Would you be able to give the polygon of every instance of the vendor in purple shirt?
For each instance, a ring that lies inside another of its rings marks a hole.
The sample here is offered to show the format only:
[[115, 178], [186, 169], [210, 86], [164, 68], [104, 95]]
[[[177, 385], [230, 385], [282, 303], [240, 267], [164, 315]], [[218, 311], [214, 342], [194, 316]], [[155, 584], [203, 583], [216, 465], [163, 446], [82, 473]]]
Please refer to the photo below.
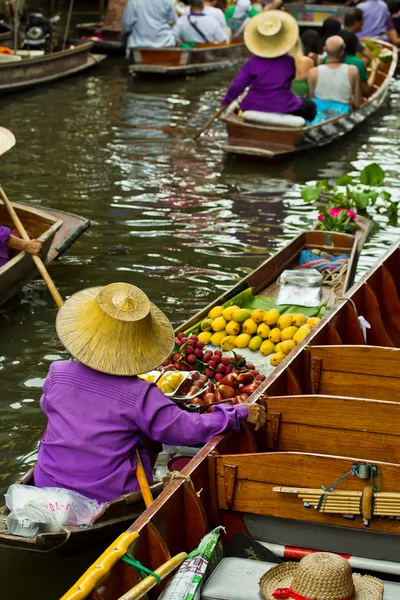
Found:
[[142, 440], [144, 436], [165, 444], [191, 446], [204, 444], [213, 436], [232, 430], [239, 431], [241, 421], [255, 423], [257, 429], [266, 422], [265, 409], [257, 405], [217, 406], [212, 413], [203, 415], [185, 412], [161, 392], [157, 386], [135, 376], [156, 369], [170, 354], [174, 345], [175, 336], [169, 320], [147, 297], [141, 290], [130, 284], [116, 283], [105, 286], [82, 290], [68, 299], [58, 312], [56, 326], [59, 339], [76, 360], [54, 362], [44, 383], [41, 407], [48, 420], [46, 431], [41, 441], [34, 475], [36, 487], [52, 486], [74, 490], [103, 503], [139, 489], [136, 477], [136, 449], [139, 450], [149, 483], [153, 483], [151, 462]]
[[293, 49], [299, 37], [299, 28], [295, 19], [287, 12], [276, 10], [272, 10], [260, 14], [252, 18], [248, 23], [244, 32], [244, 40], [247, 47], [253, 55], [245, 64], [232, 83], [221, 105], [227, 105], [240, 96], [246, 88], [251, 87], [239, 106], [244, 111], [252, 110], [262, 112], [291, 114], [300, 116], [309, 121], [313, 120], [316, 114], [316, 106], [312, 99], [308, 98], [300, 99], [291, 90], [291, 85], [296, 73], [295, 60], [287, 53]]
[[27, 241], [23, 240], [12, 234], [10, 228], [0, 225], [0, 268], [10, 260], [9, 253], [9, 249], [14, 249], [18, 251], [24, 251], [33, 255], [39, 255], [42, 247], [42, 242], [34, 239]]

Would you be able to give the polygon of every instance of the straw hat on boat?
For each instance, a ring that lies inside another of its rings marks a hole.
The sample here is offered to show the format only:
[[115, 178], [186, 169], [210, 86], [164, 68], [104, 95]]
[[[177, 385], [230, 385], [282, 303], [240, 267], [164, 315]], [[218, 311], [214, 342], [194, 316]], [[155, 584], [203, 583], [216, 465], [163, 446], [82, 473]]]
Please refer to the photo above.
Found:
[[7, 129], [3, 127], [0, 127], [0, 157], [4, 154], [14, 146], [16, 142], [16, 139], [13, 133]]
[[95, 287], [80, 291], [71, 296], [59, 310], [56, 321], [56, 329], [60, 340], [67, 350], [79, 361], [89, 367], [101, 372], [115, 375], [130, 376], [148, 372], [158, 367], [170, 354], [173, 348], [175, 338], [173, 329], [168, 319], [160, 309], [150, 302], [145, 293], [133, 285], [125, 283], [115, 283], [102, 287]]
[[244, 42], [252, 54], [264, 58], [273, 58], [281, 56], [293, 49], [299, 37], [299, 27], [297, 22], [291, 14], [280, 10], [272, 10], [256, 15], [250, 19], [244, 31]]
[[264, 600], [290, 599], [303, 600], [381, 600], [383, 596], [384, 586], [382, 581], [374, 577], [353, 574], [349, 563], [343, 558], [336, 554], [320, 552], [307, 555], [298, 563], [288, 562], [277, 565], [264, 574], [260, 581], [260, 590]]

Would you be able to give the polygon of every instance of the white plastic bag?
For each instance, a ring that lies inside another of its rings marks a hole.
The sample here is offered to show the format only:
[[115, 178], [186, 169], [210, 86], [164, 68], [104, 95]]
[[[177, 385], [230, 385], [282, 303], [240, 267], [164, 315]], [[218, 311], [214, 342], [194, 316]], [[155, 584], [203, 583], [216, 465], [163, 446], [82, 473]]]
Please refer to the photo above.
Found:
[[295, 305], [307, 307], [316, 307], [320, 305], [321, 301], [321, 295], [322, 275], [315, 269], [305, 269], [303, 270], [285, 270], [281, 275], [279, 281], [281, 285], [277, 300], [277, 305]]
[[7, 529], [9, 534], [28, 538], [32, 538], [42, 533], [55, 533], [60, 531], [61, 527], [54, 515], [54, 514], [34, 504], [29, 503], [23, 508], [19, 508], [12, 511], [7, 517]]
[[60, 525], [69, 525], [74, 526], [89, 525], [95, 516], [99, 513], [103, 506], [95, 500], [89, 499], [79, 493], [66, 489], [51, 487], [37, 488], [37, 487], [20, 484], [12, 484], [5, 495], [7, 507], [11, 511], [24, 508], [27, 504], [34, 505], [54, 514], [55, 518]]

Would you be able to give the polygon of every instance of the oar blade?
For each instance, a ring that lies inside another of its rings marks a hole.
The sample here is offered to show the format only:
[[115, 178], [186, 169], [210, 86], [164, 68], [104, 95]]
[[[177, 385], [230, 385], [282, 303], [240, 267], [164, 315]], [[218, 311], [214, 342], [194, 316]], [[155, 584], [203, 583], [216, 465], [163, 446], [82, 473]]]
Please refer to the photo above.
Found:
[[1, 156], [11, 149], [16, 143], [16, 139], [13, 133], [9, 130], [3, 127], [0, 127], [0, 156]]

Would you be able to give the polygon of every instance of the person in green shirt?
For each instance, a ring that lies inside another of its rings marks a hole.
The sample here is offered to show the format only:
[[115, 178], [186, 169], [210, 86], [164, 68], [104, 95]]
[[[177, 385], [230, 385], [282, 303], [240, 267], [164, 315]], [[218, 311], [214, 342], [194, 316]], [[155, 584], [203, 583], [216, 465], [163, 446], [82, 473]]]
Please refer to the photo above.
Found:
[[247, 20], [261, 12], [251, 5], [251, 0], [237, 0], [236, 4], [227, 8], [225, 12], [225, 18], [228, 26], [232, 30], [234, 39], [242, 39]]

